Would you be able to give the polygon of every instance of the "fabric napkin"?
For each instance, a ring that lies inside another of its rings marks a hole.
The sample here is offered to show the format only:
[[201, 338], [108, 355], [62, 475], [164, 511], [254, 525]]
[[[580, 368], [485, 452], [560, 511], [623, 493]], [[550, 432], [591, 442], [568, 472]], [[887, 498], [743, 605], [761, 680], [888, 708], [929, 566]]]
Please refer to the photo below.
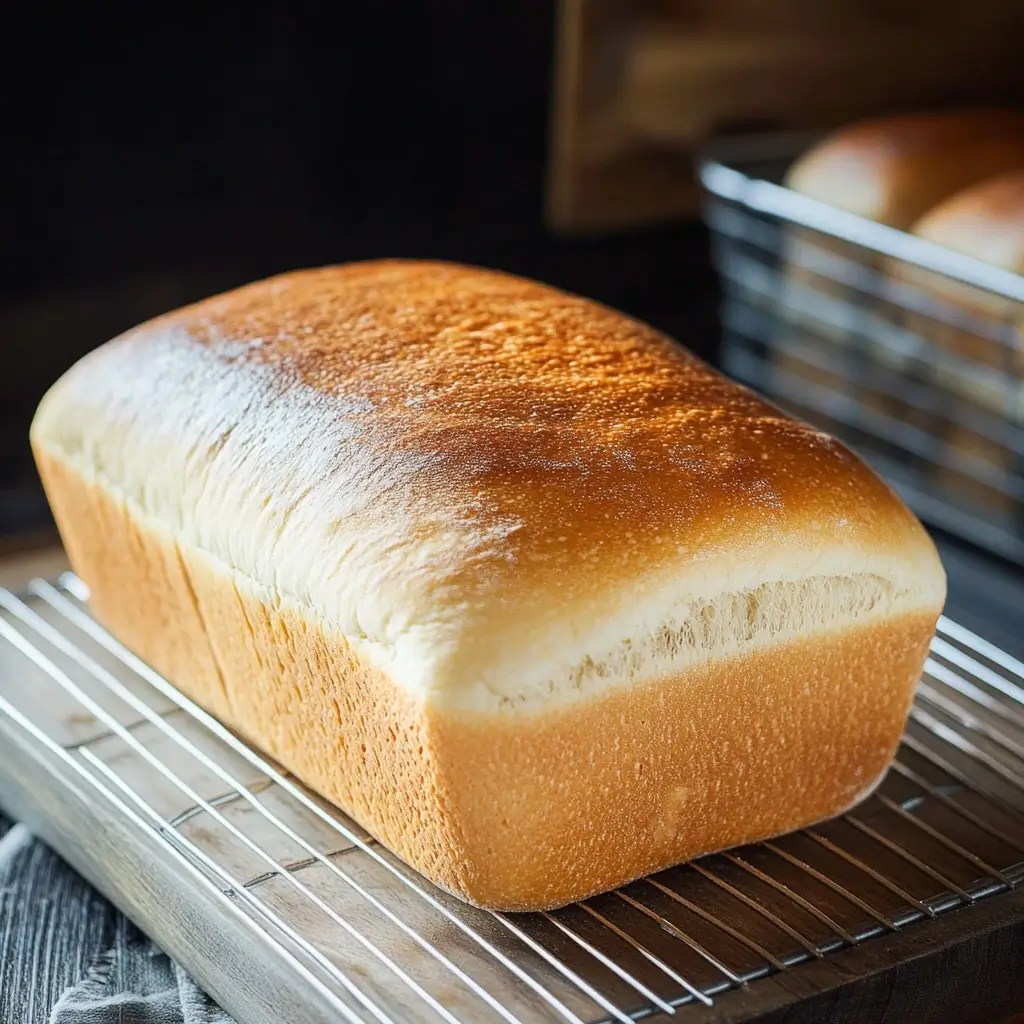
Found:
[[5, 1024], [232, 1024], [231, 1019], [196, 986], [186, 973], [100, 896], [92, 887], [22, 825], [12, 824], [0, 815], [0, 1020]]

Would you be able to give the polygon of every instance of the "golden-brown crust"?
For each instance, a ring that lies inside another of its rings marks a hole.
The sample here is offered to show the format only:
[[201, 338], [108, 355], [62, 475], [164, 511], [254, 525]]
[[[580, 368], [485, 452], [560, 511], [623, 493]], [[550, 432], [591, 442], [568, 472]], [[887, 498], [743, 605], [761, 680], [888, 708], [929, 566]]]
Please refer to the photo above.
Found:
[[[382, 261], [282, 275], [164, 316], [93, 352], [65, 375], [44, 399], [32, 428], [35, 446], [62, 456], [161, 524], [177, 541], [197, 547], [287, 599], [312, 607], [402, 686], [445, 693], [455, 702], [546, 700], [551, 690], [572, 692], [580, 666], [653, 633], [692, 603], [780, 582], [855, 576], [883, 578], [901, 609], [941, 606], [945, 582], [933, 546], [914, 517], [884, 483], [839, 442], [791, 418], [719, 374], [656, 331], [609, 309], [536, 283], [489, 271], [427, 262]], [[825, 600], [822, 615], [844, 614]]]
[[[243, 368], [269, 368], [275, 415], [311, 393], [323, 396], [325, 429], [341, 422], [350, 432], [341, 449], [316, 467], [324, 475], [341, 470], [357, 500], [331, 514], [388, 515], [397, 506], [436, 502], [439, 480], [452, 504], [486, 494], [497, 519], [530, 521], [507, 538], [516, 577], [548, 558], [572, 561], [578, 590], [593, 584], [586, 567], [595, 547], [603, 548], [594, 576], [643, 571], [640, 563], [660, 564], [682, 539], [693, 551], [764, 541], [764, 532], [814, 519], [828, 532], [837, 518], [845, 540], [855, 531], [867, 546], [902, 545], [913, 520], [877, 477], [839, 443], [788, 417], [724, 377], [655, 330], [595, 303], [504, 274], [431, 262], [379, 261], [290, 274], [249, 286], [154, 320], [86, 358], [57, 385], [65, 405], [103, 406], [105, 416], [150, 439], [160, 418], [159, 437], [170, 447], [185, 430], [196, 446], [221, 444], [238, 461], [279, 454], [257, 409], [244, 416], [225, 408], [246, 397]], [[149, 369], [169, 348], [175, 350], [158, 369]]]
[[920, 612], [760, 651], [535, 716], [455, 712], [417, 700], [366, 664], [310, 610], [274, 603], [213, 558], [172, 538], [62, 461], [40, 450], [39, 464], [72, 564], [89, 586], [96, 615], [124, 642], [183, 689], [360, 822], [400, 856], [445, 889], [481, 906], [507, 910], [551, 909], [701, 853], [787, 831], [842, 811], [873, 785], [893, 754], [935, 623], [935, 611]]
[[1024, 164], [1024, 113], [1013, 111], [983, 110], [936, 114], [912, 114], [875, 119], [842, 128], [819, 143], [792, 167], [787, 178], [791, 188], [834, 206], [893, 227], [907, 228], [937, 203], [968, 185]]

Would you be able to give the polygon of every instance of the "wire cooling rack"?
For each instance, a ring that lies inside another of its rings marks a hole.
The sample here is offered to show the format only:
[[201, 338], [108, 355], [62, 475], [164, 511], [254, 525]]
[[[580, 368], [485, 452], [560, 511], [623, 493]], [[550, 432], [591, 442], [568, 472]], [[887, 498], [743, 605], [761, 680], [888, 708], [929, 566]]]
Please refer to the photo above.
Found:
[[929, 929], [953, 911], [1004, 895], [1024, 880], [1024, 665], [947, 619], [942, 620], [896, 764], [874, 796], [843, 817], [790, 836], [705, 858], [554, 913], [507, 915], [475, 910], [439, 891], [191, 702], [114, 640], [87, 614], [85, 586], [66, 574], [54, 582], [35, 579], [22, 591], [0, 590], [0, 801], [27, 821], [177, 957], [241, 1021], [299, 1024], [308, 1021], [587, 1023], [641, 1020], [744, 1020], [750, 997], [789, 977], [779, 991], [810, 993], [808, 966], [900, 932]]

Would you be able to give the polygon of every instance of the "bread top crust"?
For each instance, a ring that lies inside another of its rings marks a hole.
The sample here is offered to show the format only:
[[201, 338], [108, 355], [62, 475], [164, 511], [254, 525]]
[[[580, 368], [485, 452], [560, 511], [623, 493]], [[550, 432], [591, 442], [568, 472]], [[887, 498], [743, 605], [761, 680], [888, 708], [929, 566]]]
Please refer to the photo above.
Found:
[[952, 113], [896, 116], [869, 120], [845, 127], [822, 140], [795, 163], [786, 178], [790, 188], [843, 210], [896, 228], [907, 229], [933, 206], [959, 190], [996, 174], [1024, 165], [1024, 114], [1014, 111], [984, 110]]
[[89, 354], [50, 389], [31, 430], [37, 455], [62, 458], [162, 529], [260, 586], [268, 601], [296, 604], [342, 635], [399, 684], [429, 699], [471, 708], [525, 708], [649, 677], [756, 642], [845, 625], [849, 617], [941, 608], [946, 584], [933, 545], [916, 519], [881, 481], [836, 440], [790, 418], [727, 379], [648, 326], [587, 300], [501, 273], [432, 262], [378, 261], [285, 274], [152, 320]]
[[999, 175], [960, 191], [928, 212], [912, 229], [915, 234], [960, 253], [1016, 273], [1024, 271], [1024, 162], [1021, 169]]

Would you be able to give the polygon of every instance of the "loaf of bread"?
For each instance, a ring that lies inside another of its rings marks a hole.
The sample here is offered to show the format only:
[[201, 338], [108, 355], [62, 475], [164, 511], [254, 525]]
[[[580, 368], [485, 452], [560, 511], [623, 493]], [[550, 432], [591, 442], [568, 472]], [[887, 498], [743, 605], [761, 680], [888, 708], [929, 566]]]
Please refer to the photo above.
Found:
[[[1024, 273], [1024, 164], [1018, 169], [978, 183], [959, 192], [933, 208], [911, 227], [911, 233], [952, 251], [1013, 273]], [[949, 278], [902, 264], [896, 274], [903, 283], [917, 286], [949, 307], [950, 316], [944, 319], [942, 310], [937, 310], [934, 319], [940, 323], [943, 347], [962, 355], [972, 365], [995, 367], [1019, 375], [1024, 371], [1024, 350], [1020, 338], [1020, 303]], [[956, 314], [967, 314], [959, 325]]]
[[952, 113], [912, 114], [874, 119], [840, 129], [819, 142], [793, 165], [787, 175], [787, 187], [831, 206], [895, 228], [907, 229], [937, 203], [967, 186], [1007, 170], [1024, 166], [1024, 113], [1014, 111], [982, 110]]
[[[1004, 171], [1024, 167], [1024, 113], [997, 109], [945, 113], [900, 115], [869, 120], [840, 129], [822, 140], [793, 164], [786, 177], [787, 187], [839, 210], [898, 229], [907, 229], [929, 210], [959, 190]], [[917, 379], [916, 367], [904, 357], [886, 327], [902, 313], [884, 297], [884, 260], [870, 251], [799, 227], [789, 234], [786, 302], [793, 324], [817, 342], [817, 364], [780, 354], [778, 366], [800, 382], [856, 397], [860, 406], [899, 422], [929, 429], [928, 415], [901, 397], [905, 379]]]
[[[903, 263], [893, 266], [893, 279], [907, 289], [907, 325], [934, 349], [932, 384], [942, 396], [939, 425], [952, 452], [975, 462], [975, 473], [967, 472], [948, 461], [940, 468], [940, 478], [953, 495], [972, 500], [982, 507], [1006, 512], [1024, 509], [1024, 321], [1019, 302]], [[1024, 173], [1023, 169], [995, 177], [963, 190], [936, 206], [914, 225], [911, 233], [953, 251], [1013, 273], [1024, 273]]]
[[72, 564], [90, 589], [93, 612], [111, 631], [178, 686], [346, 812], [437, 885], [477, 905], [513, 911], [556, 907], [707, 852], [781, 833], [840, 813], [872, 791], [893, 757], [944, 597], [945, 577], [929, 536], [889, 488], [841, 445], [736, 386], [654, 330], [592, 302], [500, 273], [429, 262], [385, 261], [299, 272], [255, 284], [151, 321], [91, 353], [45, 396], [31, 430], [38, 465]]

